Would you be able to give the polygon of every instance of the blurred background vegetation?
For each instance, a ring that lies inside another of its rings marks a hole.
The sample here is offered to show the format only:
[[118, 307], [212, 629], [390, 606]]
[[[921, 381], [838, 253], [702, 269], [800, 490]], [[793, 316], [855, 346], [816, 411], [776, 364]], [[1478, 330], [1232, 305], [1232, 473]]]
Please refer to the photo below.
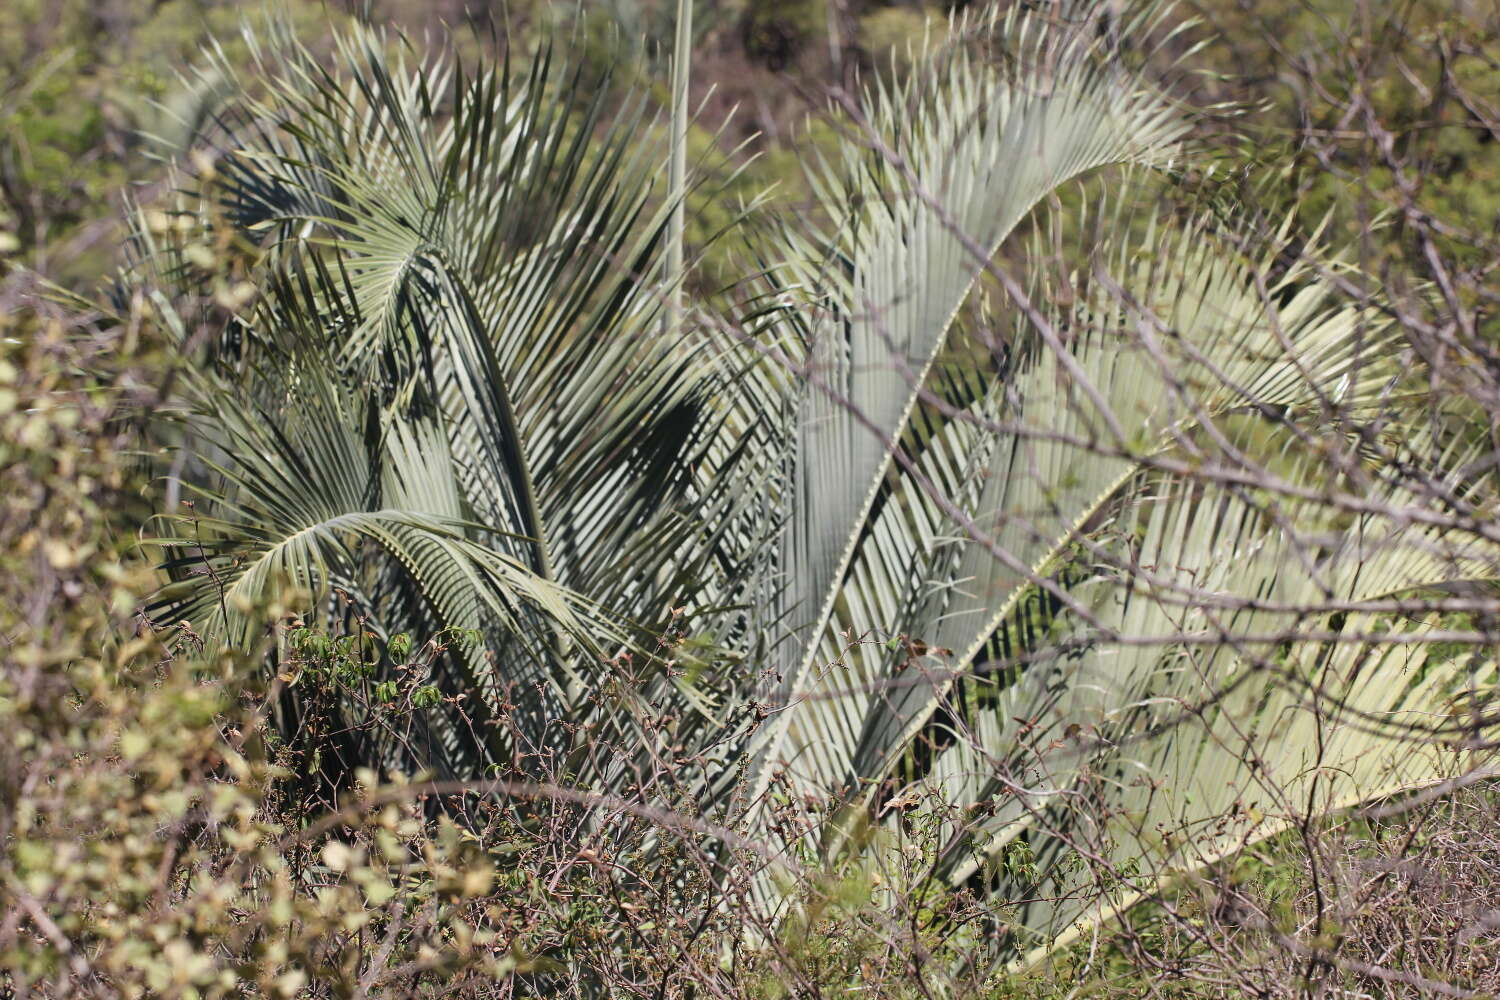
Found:
[[[121, 240], [122, 197], [128, 192], [147, 202], [162, 184], [161, 158], [184, 147], [194, 121], [213, 99], [215, 80], [195, 72], [210, 41], [223, 46], [231, 64], [247, 58], [237, 28], [269, 8], [280, 12], [314, 45], [352, 17], [399, 28], [415, 41], [432, 32], [452, 33], [460, 50], [529, 53], [549, 38], [602, 83], [620, 89], [645, 84], [663, 104], [673, 3], [659, 0], [282, 0], [270, 8], [228, 0], [12, 0], [0, 6], [0, 253], [76, 289], [106, 273]], [[1284, 184], [1247, 174], [1247, 189], [1277, 192], [1266, 216], [1294, 205], [1307, 225], [1332, 212], [1333, 240], [1362, 246], [1367, 270], [1410, 250], [1396, 196], [1410, 190], [1419, 209], [1449, 233], [1442, 248], [1474, 262], [1493, 246], [1500, 219], [1500, 139], [1492, 129], [1500, 98], [1500, 9], [1494, 0], [1182, 0], [1180, 14], [1202, 22], [1188, 37], [1203, 44], [1187, 57], [1196, 99], [1255, 114], [1228, 115], [1205, 140], [1232, 144]], [[818, 117], [830, 93], [899, 69], [966, 0], [700, 0], [695, 25], [693, 158], [711, 175], [687, 215], [700, 244], [734, 218], [739, 205], [765, 193], [794, 206], [808, 200], [801, 164], [826, 144], [830, 128]], [[1389, 141], [1412, 168], [1400, 177], [1380, 163], [1380, 142]], [[731, 273], [710, 257], [698, 275], [705, 287]]]

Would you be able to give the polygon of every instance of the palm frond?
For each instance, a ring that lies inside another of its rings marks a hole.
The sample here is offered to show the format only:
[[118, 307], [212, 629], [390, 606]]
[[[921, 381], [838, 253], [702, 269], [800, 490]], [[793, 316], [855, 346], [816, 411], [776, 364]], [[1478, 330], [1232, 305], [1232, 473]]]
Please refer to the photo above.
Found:
[[[844, 162], [817, 180], [829, 212], [840, 226], [825, 249], [795, 241], [782, 256], [791, 262], [779, 278], [800, 302], [805, 353], [799, 362], [807, 382], [797, 412], [796, 475], [788, 501], [794, 511], [781, 560], [787, 573], [786, 618], [814, 641], [789, 645], [766, 700], [777, 708], [795, 703], [805, 691], [822, 635], [853, 560], [895, 447], [905, 432], [921, 388], [961, 308], [1002, 242], [1059, 184], [1109, 165], [1165, 163], [1186, 131], [1188, 121], [1171, 103], [1112, 65], [1092, 33], [1048, 31], [1039, 15], [1015, 13], [991, 28], [1011, 63], [1002, 71], [959, 46], [903, 89], [874, 94], [870, 119], [856, 115]], [[761, 783], [779, 752], [786, 725], [769, 726], [761, 752]]]

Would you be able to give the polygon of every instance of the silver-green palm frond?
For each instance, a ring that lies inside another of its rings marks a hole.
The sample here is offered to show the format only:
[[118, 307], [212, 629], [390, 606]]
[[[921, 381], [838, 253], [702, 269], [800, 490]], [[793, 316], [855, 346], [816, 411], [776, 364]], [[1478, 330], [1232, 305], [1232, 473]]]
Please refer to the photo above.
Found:
[[[1281, 502], [1185, 477], [1167, 477], [1117, 525], [1120, 551], [1072, 593], [1091, 614], [1055, 630], [1045, 680], [1016, 700], [1000, 698], [960, 719], [963, 732], [986, 731], [983, 744], [955, 739], [932, 767], [943, 794], [956, 804], [986, 803], [980, 816], [957, 809], [943, 868], [952, 883], [995, 884], [999, 857], [1021, 841], [1036, 864], [1031, 885], [1006, 887], [1009, 897], [1033, 899], [1017, 907], [1009, 944], [1024, 962], [1037, 960], [1087, 926], [1155, 893], [1176, 873], [1203, 867], [1304, 819], [1422, 785], [1465, 765], [1453, 748], [1465, 741], [1465, 720], [1449, 712], [1468, 684], [1488, 681], [1495, 664], [1465, 656], [1430, 656], [1436, 615], [1421, 610], [1423, 589], [1460, 580], [1494, 579], [1500, 568], [1500, 548], [1446, 526], [1414, 531], [1374, 513], [1321, 533], [1324, 556], [1311, 556], [1307, 529], [1322, 519], [1318, 503]], [[1387, 481], [1368, 498], [1409, 511], [1438, 509], [1414, 484]], [[1491, 493], [1494, 483], [1465, 476], [1454, 462], [1447, 481], [1455, 496], [1472, 499]]]
[[[1058, 187], [1095, 169], [1122, 165], [1159, 165], [1171, 158], [1189, 123], [1169, 101], [1111, 62], [1109, 50], [1086, 29], [1050, 31], [1041, 17], [1014, 13], [1001, 23], [972, 26], [1005, 48], [1008, 65], [999, 69], [966, 46], [958, 45], [901, 88], [872, 93], [869, 112], [854, 114], [844, 162], [830, 165], [817, 181], [837, 229], [825, 247], [793, 238], [781, 256], [789, 263], [775, 275], [798, 304], [792, 318], [806, 347], [795, 361], [807, 373], [795, 421], [796, 472], [789, 489], [790, 524], [783, 548], [786, 622], [817, 637], [830, 622], [895, 451], [913, 415], [918, 395], [963, 306], [1007, 235]], [[767, 701], [778, 710], [803, 695], [820, 647], [816, 642], [787, 645]], [[768, 727], [762, 760], [775, 759], [788, 724]]]
[[[216, 370], [196, 381], [187, 439], [204, 457], [195, 470], [215, 488], [220, 548], [252, 546], [238, 591], [263, 591], [282, 575], [319, 593], [338, 585], [383, 632], [480, 627], [492, 640], [463, 684], [499, 702], [499, 685], [546, 692], [540, 704], [519, 710], [537, 726], [602, 710], [583, 708], [610, 656], [656, 633], [692, 595], [733, 593], [752, 562], [738, 549], [757, 540], [738, 511], [755, 499], [746, 475], [758, 457], [737, 443], [759, 418], [745, 403], [723, 412], [712, 401], [740, 372], [712, 327], [664, 326], [657, 274], [670, 209], [656, 177], [664, 150], [637, 140], [646, 120], [639, 98], [619, 104], [543, 58], [524, 76], [496, 69], [467, 75], [441, 62], [409, 70], [394, 39], [365, 29], [340, 40], [338, 69], [327, 70], [287, 37], [262, 50], [270, 94], [231, 109], [220, 124], [221, 156], [201, 192], [212, 215], [255, 244], [252, 278], [261, 296], [205, 355]], [[396, 501], [446, 540], [388, 553], [408, 573], [404, 584], [374, 572], [341, 534], [372, 534], [370, 515]], [[661, 698], [685, 700], [687, 716], [706, 723], [712, 697], [657, 669], [650, 684]], [[182, 612], [214, 607], [213, 574], [193, 573], [191, 544], [172, 568], [188, 575], [171, 593], [190, 592]], [[191, 275], [169, 245], [145, 246], [143, 267], [179, 284]], [[501, 581], [524, 592], [528, 619], [496, 612], [518, 596], [497, 590]], [[220, 601], [230, 642], [242, 638], [234, 604]]]

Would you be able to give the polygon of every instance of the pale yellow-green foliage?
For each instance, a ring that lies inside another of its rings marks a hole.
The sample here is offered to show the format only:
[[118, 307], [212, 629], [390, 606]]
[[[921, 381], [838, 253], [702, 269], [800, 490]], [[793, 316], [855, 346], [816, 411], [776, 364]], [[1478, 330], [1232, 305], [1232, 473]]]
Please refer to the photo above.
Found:
[[310, 983], [348, 992], [360, 981], [377, 990], [385, 977], [431, 969], [453, 977], [468, 969], [494, 975], [508, 959], [466, 918], [464, 898], [489, 890], [491, 871], [448, 824], [434, 832], [403, 803], [361, 808], [322, 823], [286, 797], [277, 781], [286, 775], [258, 717], [249, 657], [235, 651], [208, 658], [197, 655], [190, 625], [163, 636], [131, 612], [153, 581], [148, 565], [130, 552], [129, 519], [142, 507], [125, 448], [133, 428], [119, 423], [121, 397], [151, 390], [128, 333], [106, 333], [16, 310], [0, 332], [0, 724], [0, 937], [0, 992], [38, 990], [44, 995], [209, 997], [231, 995], [293, 996]]

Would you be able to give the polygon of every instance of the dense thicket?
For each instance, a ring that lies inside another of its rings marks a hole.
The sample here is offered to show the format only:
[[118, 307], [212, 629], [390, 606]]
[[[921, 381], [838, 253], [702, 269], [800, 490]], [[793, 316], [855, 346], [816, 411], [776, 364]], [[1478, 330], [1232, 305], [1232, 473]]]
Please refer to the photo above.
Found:
[[[5, 141], [7, 316], [0, 380], [5, 489], [5, 763], [0, 974], [9, 989], [53, 995], [819, 995], [859, 986], [888, 996], [1130, 991], [1165, 971], [1184, 995], [1469, 994], [1492, 985], [1494, 643], [1494, 222], [1494, 11], [1409, 4], [1387, 13], [1219, 5], [1198, 24], [1177, 7], [1075, 3], [972, 8], [945, 20], [919, 8], [790, 2], [699, 11], [695, 94], [723, 80], [687, 137], [693, 168], [680, 228], [658, 98], [668, 54], [639, 41], [673, 14], [649, 3], [465, 12], [458, 36], [402, 37], [379, 23], [416, 15], [367, 5], [357, 19], [299, 6], [209, 50], [180, 82], [145, 85], [126, 51], [162, 51], [175, 4], [54, 13], [18, 4]], [[120, 270], [105, 269], [117, 230], [90, 198], [132, 176]], [[65, 110], [76, 94], [97, 96], [98, 119]]]

